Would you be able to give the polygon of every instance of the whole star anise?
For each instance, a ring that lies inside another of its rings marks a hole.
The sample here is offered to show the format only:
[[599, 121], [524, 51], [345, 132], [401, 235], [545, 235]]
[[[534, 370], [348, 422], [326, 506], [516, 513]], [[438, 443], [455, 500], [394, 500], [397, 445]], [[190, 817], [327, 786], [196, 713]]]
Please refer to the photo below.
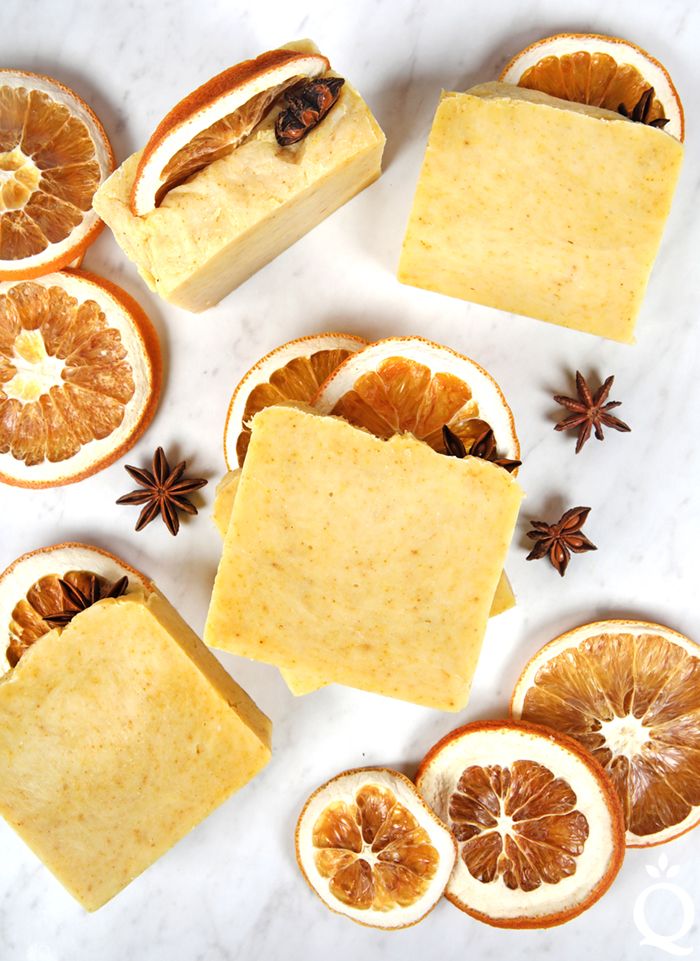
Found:
[[536, 520], [530, 522], [533, 529], [527, 533], [528, 537], [536, 542], [534, 547], [527, 556], [527, 560], [534, 560], [548, 556], [550, 562], [563, 578], [573, 553], [581, 553], [598, 549], [581, 531], [592, 508], [586, 507], [576, 507], [566, 511], [557, 523], [551, 524]]
[[575, 450], [578, 454], [594, 430], [597, 439], [602, 441], [604, 437], [603, 426], [622, 432], [631, 432], [629, 425], [608, 412], [620, 406], [621, 402], [607, 401], [615, 376], [609, 376], [593, 395], [582, 373], [576, 371], [576, 384], [578, 399], [568, 397], [564, 395], [554, 395], [554, 400], [573, 413], [555, 425], [555, 431], [579, 429], [579, 434]]
[[278, 115], [275, 124], [275, 136], [279, 145], [285, 147], [299, 142], [316, 126], [322, 121], [337, 101], [345, 80], [339, 77], [328, 77], [305, 81], [291, 88], [286, 95], [287, 108]]
[[473, 443], [468, 452], [462, 439], [445, 424], [442, 429], [446, 454], [460, 458], [466, 457], [468, 453], [472, 456], [478, 457], [492, 462], [509, 472], [513, 471], [521, 465], [521, 461], [498, 457], [493, 430], [489, 427], [482, 432]]
[[43, 620], [52, 627], [65, 626], [80, 612], [90, 607], [99, 601], [108, 598], [118, 598], [126, 593], [129, 581], [127, 576], [122, 577], [111, 585], [104, 582], [94, 574], [90, 574], [88, 586], [85, 591], [59, 577], [58, 581], [62, 594], [64, 607], [59, 611], [44, 615]]
[[650, 120], [649, 118], [655, 95], [655, 91], [653, 87], [648, 87], [641, 95], [630, 112], [623, 103], [619, 104], [617, 112], [633, 121], [659, 128], [662, 128], [669, 122], [669, 118], [664, 117], [660, 117]]
[[159, 447], [156, 451], [152, 463], [152, 470], [125, 465], [125, 469], [130, 475], [143, 489], [133, 491], [119, 498], [116, 503], [124, 505], [144, 505], [135, 526], [135, 531], [140, 531], [160, 514], [167, 528], [173, 536], [177, 535], [180, 526], [179, 511], [195, 516], [199, 511], [186, 496], [209, 483], [206, 479], [200, 478], [187, 479], [183, 476], [187, 465], [186, 461], [181, 462], [171, 470], [163, 448]]

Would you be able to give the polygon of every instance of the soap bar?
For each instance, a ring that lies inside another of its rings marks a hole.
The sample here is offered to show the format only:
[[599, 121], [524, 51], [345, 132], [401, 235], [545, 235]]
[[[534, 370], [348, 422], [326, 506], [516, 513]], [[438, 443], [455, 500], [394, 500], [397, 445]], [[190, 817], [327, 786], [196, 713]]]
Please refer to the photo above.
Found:
[[281, 406], [267, 408], [255, 416], [249, 450], [241, 473], [206, 624], [205, 639], [209, 645], [323, 679], [446, 710], [464, 707], [518, 511], [522, 493], [516, 480], [504, 470], [479, 458], [447, 458], [407, 434], [382, 440], [337, 418]]
[[[240, 475], [240, 469], [235, 469], [225, 474], [217, 486], [212, 517], [221, 537], [225, 538], [229, 526]], [[311, 672], [288, 668], [280, 671], [291, 692], [297, 696], [308, 694], [326, 685], [328, 681]], [[491, 618], [514, 607], [517, 602], [507, 575], [503, 570], [497, 586], [489, 614]]]
[[444, 92], [437, 108], [401, 254], [398, 279], [409, 284], [623, 342], [633, 342], [634, 326], [669, 211], [683, 156], [682, 145], [662, 130], [636, 123], [610, 111], [568, 102], [509, 84], [487, 83], [463, 93]]
[[270, 756], [270, 723], [161, 594], [156, 592], [101, 601], [76, 616], [62, 631], [52, 630], [37, 641], [0, 683], [0, 813], [69, 891], [86, 909], [93, 911], [108, 901], [266, 764]]
[[[252, 134], [228, 156], [221, 158], [167, 193], [160, 207], [141, 217], [134, 216], [129, 209], [129, 198], [140, 154], [131, 155], [97, 192], [92, 203], [150, 288], [178, 307], [197, 312], [213, 305], [380, 176], [385, 137], [369, 108], [347, 79], [337, 102], [324, 119], [297, 145], [281, 148], [274, 135], [275, 110], [257, 126]], [[287, 45], [302, 52], [319, 52], [311, 42]]]

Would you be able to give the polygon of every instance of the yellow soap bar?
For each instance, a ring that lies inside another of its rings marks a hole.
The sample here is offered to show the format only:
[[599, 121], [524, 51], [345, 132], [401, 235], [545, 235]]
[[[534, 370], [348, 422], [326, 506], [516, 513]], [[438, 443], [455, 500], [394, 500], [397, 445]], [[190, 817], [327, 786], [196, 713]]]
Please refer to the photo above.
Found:
[[26, 651], [16, 668], [0, 680], [0, 813], [68, 890], [87, 910], [95, 910], [108, 901], [266, 764], [270, 756], [271, 724], [161, 594], [154, 592], [101, 601], [76, 616], [63, 630], [51, 630]]
[[[233, 153], [214, 162], [166, 195], [160, 207], [141, 217], [134, 216], [129, 209], [129, 198], [140, 154], [132, 155], [98, 190], [92, 203], [150, 288], [169, 302], [191, 311], [202, 311], [217, 302], [380, 176], [385, 136], [361, 96], [346, 79], [336, 104], [322, 121], [297, 145], [280, 148], [274, 135], [275, 109]], [[318, 52], [314, 44], [307, 41], [287, 45], [302, 52]]]
[[[225, 474], [217, 486], [212, 515], [215, 524], [222, 538], [225, 538], [229, 526], [240, 475], [240, 469], [236, 469]], [[310, 672], [288, 668], [280, 671], [290, 690], [294, 695], [299, 696], [310, 693], [328, 684], [326, 680]], [[505, 571], [503, 571], [497, 585], [489, 616], [494, 617], [514, 607], [516, 603], [514, 592]]]
[[267, 408], [254, 417], [251, 441], [238, 486], [205, 628], [205, 641], [212, 646], [335, 682], [446, 710], [460, 710], [466, 702], [491, 607], [523, 494], [516, 480], [504, 470], [478, 458], [447, 458], [407, 434], [384, 441], [337, 418], [281, 406]]
[[409, 284], [620, 341], [632, 343], [634, 326], [669, 212], [683, 156], [683, 146], [664, 131], [631, 121], [608, 110], [571, 103], [534, 91], [502, 83], [486, 83], [465, 93], [443, 93], [435, 116], [401, 254], [398, 279]]

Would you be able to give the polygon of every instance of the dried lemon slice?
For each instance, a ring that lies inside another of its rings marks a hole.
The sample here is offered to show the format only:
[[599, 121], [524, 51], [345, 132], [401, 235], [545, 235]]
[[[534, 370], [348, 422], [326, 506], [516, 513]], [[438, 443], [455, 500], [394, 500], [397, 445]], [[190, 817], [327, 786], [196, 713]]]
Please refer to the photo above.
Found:
[[616, 788], [625, 814], [628, 847], [645, 847], [670, 840], [700, 824], [700, 647], [684, 636], [662, 625], [634, 620], [610, 620], [583, 625], [549, 642], [529, 661], [516, 685], [511, 704], [512, 716], [548, 725], [578, 740], [604, 766]]
[[447, 425], [465, 444], [467, 451], [488, 426], [493, 430], [499, 457], [517, 460], [520, 450], [512, 413], [498, 384], [485, 370], [472, 360], [442, 345], [417, 337], [393, 337], [371, 344], [341, 364], [322, 386], [313, 405], [321, 414], [334, 414], [385, 439], [400, 432], [409, 432], [435, 449], [444, 452], [443, 426]]
[[129, 580], [129, 593], [143, 589], [147, 594], [154, 589], [153, 584], [141, 573], [111, 553], [83, 543], [67, 542], [25, 553], [12, 563], [0, 576], [0, 675], [15, 665], [24, 652], [52, 628], [43, 618], [60, 610], [64, 604], [59, 577], [82, 590], [90, 576], [95, 575], [103, 584], [111, 584], [126, 576]]
[[104, 226], [92, 208], [93, 194], [114, 168], [114, 156], [103, 127], [92, 111], [77, 94], [52, 78], [31, 73], [5, 69], [0, 71], [0, 280], [32, 278], [62, 268], [78, 259]]
[[248, 136], [286, 90], [303, 78], [317, 77], [330, 69], [329, 61], [322, 55], [280, 49], [270, 51], [222, 72], [195, 90], [174, 107], [161, 122], [147, 144], [140, 159], [133, 184], [130, 203], [133, 215], [142, 216], [155, 209], [168, 191], [213, 162], [229, 153]]
[[629, 117], [641, 103], [644, 108], [643, 122], [663, 127], [665, 131], [680, 140], [684, 140], [684, 114], [680, 98], [666, 69], [649, 53], [632, 43], [618, 38], [592, 34], [558, 34], [538, 41], [517, 54], [504, 68], [499, 80], [544, 92], [558, 98], [618, 111], [621, 105]]
[[389, 929], [403, 928], [418, 922], [434, 907], [442, 894], [455, 862], [455, 843], [450, 833], [421, 799], [412, 783], [400, 773], [385, 768], [365, 768], [343, 772], [321, 786], [309, 798], [302, 811], [296, 829], [297, 861], [307, 882], [329, 908], [367, 926]]
[[224, 456], [229, 469], [243, 465], [251, 433], [247, 424], [254, 415], [268, 406], [289, 401], [312, 402], [324, 382], [347, 357], [366, 346], [366, 341], [354, 335], [334, 332], [328, 332], [296, 339], [281, 345], [263, 357], [244, 375], [233, 393], [228, 409], [224, 433]]
[[550, 927], [564, 922], [587, 910], [609, 887], [621, 866], [624, 853], [624, 828], [621, 808], [611, 782], [591, 756], [575, 742], [538, 725], [496, 721], [471, 723], [451, 733], [436, 744], [422, 761], [416, 781], [419, 792], [452, 831], [458, 843], [458, 858], [445, 893], [447, 898], [469, 915], [494, 926], [520, 928]]
[[162, 362], [157, 334], [141, 307], [119, 287], [84, 271], [66, 270], [29, 281], [0, 282], [0, 481], [24, 487], [50, 487], [77, 481], [112, 463], [137, 441], [154, 415], [160, 391]]

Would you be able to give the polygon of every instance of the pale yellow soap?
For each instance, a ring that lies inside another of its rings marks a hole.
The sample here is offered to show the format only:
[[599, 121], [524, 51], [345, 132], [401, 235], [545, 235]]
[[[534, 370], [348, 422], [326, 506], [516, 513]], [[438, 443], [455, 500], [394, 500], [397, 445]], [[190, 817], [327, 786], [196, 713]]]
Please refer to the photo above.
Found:
[[91, 911], [108, 901], [229, 796], [245, 784], [269, 761], [271, 724], [163, 597], [156, 592], [102, 601], [76, 616], [63, 631], [53, 630], [36, 642], [23, 656], [16, 668], [0, 680], [0, 813], [77, 900]]
[[[218, 160], [169, 192], [156, 210], [139, 218], [129, 210], [129, 197], [140, 154], [131, 155], [96, 193], [93, 204], [100, 217], [108, 224], [126, 255], [133, 260], [146, 283], [166, 300], [189, 311], [201, 311], [213, 305], [380, 176], [385, 137], [364, 100], [346, 79], [336, 104], [320, 124], [297, 145], [281, 148], [275, 140], [274, 123], [277, 111], [273, 111], [232, 154]], [[302, 52], [318, 50], [310, 41], [287, 45]]]
[[293, 671], [446, 710], [458, 710], [465, 705], [491, 608], [523, 494], [518, 484], [506, 471], [478, 458], [447, 458], [407, 434], [384, 441], [339, 419], [287, 407], [269, 407], [254, 417], [251, 442], [239, 481], [205, 629], [207, 644]]
[[[225, 538], [229, 526], [240, 475], [240, 469], [236, 469], [225, 474], [217, 486], [212, 516], [215, 524], [222, 538]], [[311, 672], [288, 668], [280, 671], [291, 692], [297, 696], [308, 694], [328, 684], [326, 680]], [[494, 596], [489, 617], [494, 617], [514, 607], [517, 601], [505, 570], [501, 575]]]
[[435, 116], [401, 254], [398, 279], [409, 284], [624, 342], [632, 342], [634, 327], [671, 204], [683, 157], [683, 146], [665, 131], [628, 120], [614, 112], [576, 104], [507, 84], [489, 82], [464, 93], [443, 93]]

